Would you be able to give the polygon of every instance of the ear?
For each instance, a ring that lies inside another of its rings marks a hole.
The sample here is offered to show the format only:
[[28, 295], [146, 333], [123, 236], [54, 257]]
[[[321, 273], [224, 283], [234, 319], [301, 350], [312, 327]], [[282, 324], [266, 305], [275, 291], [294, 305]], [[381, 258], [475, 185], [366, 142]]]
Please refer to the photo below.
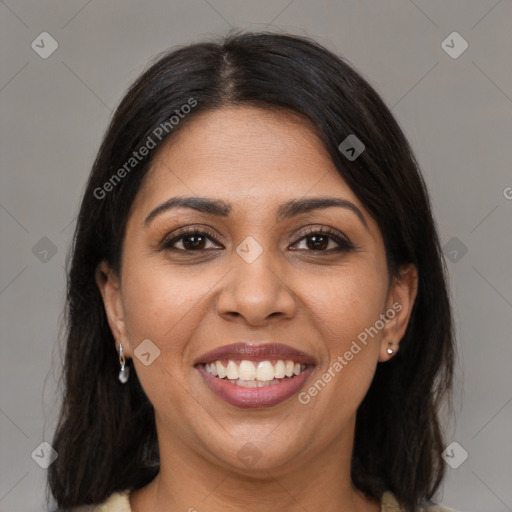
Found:
[[[396, 353], [399, 349], [399, 344], [406, 331], [407, 327], [417, 294], [418, 282], [418, 275], [417, 268], [411, 264], [400, 269], [399, 275], [393, 278], [388, 296], [387, 307], [385, 314], [388, 319], [385, 324], [379, 352], [379, 361], [384, 362], [390, 360]], [[388, 353], [388, 349], [392, 349], [393, 353]]]
[[131, 349], [126, 332], [126, 327], [124, 319], [124, 308], [119, 277], [115, 271], [111, 269], [107, 262], [103, 261], [97, 266], [95, 277], [97, 285], [102, 296], [105, 309], [109, 325], [116, 342], [116, 350], [118, 350], [119, 343], [123, 343], [123, 352], [126, 358], [131, 357]]

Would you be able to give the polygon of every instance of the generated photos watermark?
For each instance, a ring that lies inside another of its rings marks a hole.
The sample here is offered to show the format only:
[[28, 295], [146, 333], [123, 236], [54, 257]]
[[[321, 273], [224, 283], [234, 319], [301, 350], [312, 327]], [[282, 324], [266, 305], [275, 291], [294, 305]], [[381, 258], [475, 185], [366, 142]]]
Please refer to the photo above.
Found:
[[318, 395], [334, 377], [341, 372], [341, 371], [362, 349], [361, 345], [367, 346], [369, 337], [373, 339], [385, 326], [387, 322], [395, 317], [404, 307], [399, 302], [395, 302], [385, 313], [381, 314], [378, 320], [371, 326], [366, 328], [357, 335], [357, 341], [353, 340], [350, 347], [343, 355], [339, 355], [331, 366], [305, 391], [299, 393], [298, 400], [301, 404], [306, 405], [310, 403], [312, 398]]
[[172, 115], [169, 119], [161, 123], [152, 132], [147, 138], [144, 144], [138, 150], [133, 152], [131, 157], [100, 187], [96, 187], [93, 192], [94, 197], [99, 200], [104, 199], [109, 192], [110, 192], [151, 152], [164, 137], [170, 133], [175, 127], [179, 125], [180, 121], [186, 117], [197, 104], [197, 100], [191, 97], [180, 108], [175, 110], [176, 115]]

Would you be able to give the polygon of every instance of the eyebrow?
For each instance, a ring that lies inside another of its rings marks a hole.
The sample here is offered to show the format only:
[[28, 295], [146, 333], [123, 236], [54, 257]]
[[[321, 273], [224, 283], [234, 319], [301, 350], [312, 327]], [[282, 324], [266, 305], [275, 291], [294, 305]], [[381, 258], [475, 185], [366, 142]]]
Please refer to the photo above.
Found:
[[[353, 212], [368, 230], [368, 225], [360, 209], [353, 203], [345, 199], [333, 197], [314, 197], [290, 200], [279, 207], [277, 215], [278, 220], [286, 219], [315, 210], [332, 207], [340, 207]], [[232, 210], [231, 205], [221, 200], [204, 197], [172, 197], [152, 210], [143, 222], [146, 227], [154, 218], [163, 213], [172, 209], [179, 208], [187, 208], [211, 215], [222, 217], [228, 217]]]

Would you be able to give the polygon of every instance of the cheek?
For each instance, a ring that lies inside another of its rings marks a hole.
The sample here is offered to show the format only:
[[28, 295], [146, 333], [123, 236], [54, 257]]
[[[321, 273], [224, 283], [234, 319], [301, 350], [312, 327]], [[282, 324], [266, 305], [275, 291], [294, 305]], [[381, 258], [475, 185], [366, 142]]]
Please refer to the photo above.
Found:
[[378, 268], [367, 266], [353, 266], [319, 279], [315, 279], [303, 287], [303, 297], [310, 314], [317, 327], [323, 334], [324, 339], [329, 341], [328, 346], [330, 354], [333, 357], [346, 350], [347, 345], [361, 333], [374, 324], [379, 318], [385, 303], [387, 288], [387, 274]]
[[377, 364], [379, 345], [382, 333], [370, 330], [380, 318], [385, 302], [387, 287], [387, 274], [377, 267], [367, 266], [361, 267], [353, 266], [325, 280], [316, 280], [316, 286], [306, 286], [303, 291], [307, 301], [310, 318], [324, 341], [326, 357], [320, 365], [312, 387], [304, 391], [303, 402], [308, 402], [318, 413], [323, 412], [337, 418], [340, 423], [353, 414], [363, 399], [371, 383]]
[[126, 274], [123, 278], [123, 296], [125, 311], [125, 320], [129, 337], [137, 344], [140, 337], [154, 339], [156, 343], [165, 347], [165, 340], [175, 340], [171, 345], [176, 348], [178, 335], [186, 326], [190, 324], [196, 308], [200, 306], [201, 299], [208, 287], [203, 278], [194, 279], [160, 263], [143, 261], [138, 262], [134, 261], [132, 266], [126, 265]]
[[[204, 278], [191, 279], [181, 273], [157, 263], [132, 260], [127, 259], [123, 278], [123, 296], [126, 331], [133, 354], [133, 361], [140, 383], [155, 409], [177, 414], [191, 406], [190, 397], [182, 391], [187, 388], [182, 376], [187, 369], [184, 365], [187, 344], [204, 315], [201, 299], [209, 288]], [[144, 352], [149, 350], [151, 362], [147, 365], [137, 357], [142, 351], [138, 346], [144, 347]], [[148, 339], [156, 346], [158, 350], [147, 344]], [[153, 353], [157, 354], [153, 361]]]

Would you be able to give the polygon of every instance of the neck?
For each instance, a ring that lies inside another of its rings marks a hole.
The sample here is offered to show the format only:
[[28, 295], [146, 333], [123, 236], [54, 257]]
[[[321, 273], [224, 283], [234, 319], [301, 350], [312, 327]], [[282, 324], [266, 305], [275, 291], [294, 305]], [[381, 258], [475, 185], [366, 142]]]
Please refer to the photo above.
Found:
[[350, 436], [342, 436], [332, 444], [325, 446], [321, 453], [315, 450], [314, 457], [301, 454], [281, 466], [257, 471], [232, 468], [215, 463], [180, 442], [164, 443], [159, 439], [161, 465], [159, 474], [149, 485], [132, 493], [130, 497], [132, 512], [182, 510], [190, 512], [199, 512], [206, 509], [212, 512], [237, 512], [241, 510], [249, 512], [283, 512], [303, 512], [307, 510], [321, 510], [325, 512], [338, 512], [345, 509], [354, 512], [378, 512], [381, 504], [367, 498], [353, 486], [350, 476], [350, 467], [353, 431]]

